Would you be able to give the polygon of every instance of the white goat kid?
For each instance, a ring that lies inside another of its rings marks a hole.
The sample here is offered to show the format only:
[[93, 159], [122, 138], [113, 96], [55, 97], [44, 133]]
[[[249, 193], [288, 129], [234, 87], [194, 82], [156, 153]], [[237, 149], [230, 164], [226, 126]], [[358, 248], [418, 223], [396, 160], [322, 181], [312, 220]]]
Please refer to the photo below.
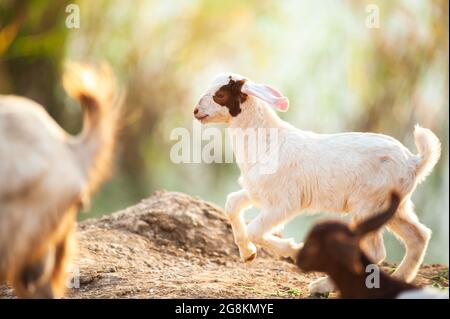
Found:
[[[251, 262], [256, 256], [255, 243], [268, 248], [280, 255], [294, 259], [302, 245], [273, 235], [278, 228], [302, 211], [318, 212], [323, 211], [350, 213], [354, 222], [359, 222], [369, 217], [370, 212], [377, 212], [389, 198], [389, 191], [395, 189], [401, 197], [401, 204], [387, 227], [397, 235], [406, 246], [406, 254], [394, 275], [406, 281], [413, 280], [422, 261], [432, 232], [417, 220], [410, 197], [416, 186], [430, 173], [440, 156], [440, 142], [430, 130], [416, 126], [414, 133], [418, 154], [413, 154], [397, 140], [385, 135], [368, 133], [318, 134], [298, 129], [279, 118], [272, 108], [286, 112], [289, 100], [277, 90], [267, 85], [257, 84], [237, 74], [225, 73], [217, 76], [210, 87], [203, 95], [194, 111], [195, 117], [202, 123], [226, 123], [232, 129], [254, 130], [263, 129], [277, 129], [276, 147], [277, 167], [272, 173], [261, 173], [261, 163], [257, 161], [253, 163], [238, 160], [241, 176], [242, 190], [228, 194], [225, 211], [230, 220], [242, 260]], [[364, 240], [363, 247], [370, 258], [380, 263], [386, 256], [380, 230]], [[313, 283], [310, 288], [312, 293], [334, 290], [332, 282], [325, 277]], [[246, 139], [242, 144], [232, 143], [233, 150], [237, 159], [244, 158], [253, 143]], [[260, 214], [246, 226], [241, 212], [251, 205], [261, 208]]]

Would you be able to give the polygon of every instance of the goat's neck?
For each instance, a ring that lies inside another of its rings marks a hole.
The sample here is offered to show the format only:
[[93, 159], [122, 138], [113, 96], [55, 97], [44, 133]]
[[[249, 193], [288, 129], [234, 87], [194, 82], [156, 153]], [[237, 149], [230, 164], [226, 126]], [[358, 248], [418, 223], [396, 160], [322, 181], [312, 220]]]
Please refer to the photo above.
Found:
[[398, 280], [386, 274], [381, 269], [379, 272], [379, 288], [374, 287], [372, 288], [368, 288], [366, 282], [367, 277], [370, 273], [365, 272], [367, 266], [373, 263], [363, 254], [361, 260], [363, 267], [362, 272], [359, 274], [351, 273], [348, 269], [341, 267], [337, 267], [330, 272], [329, 275], [339, 290], [342, 298], [380, 299], [383, 298], [395, 298], [402, 292], [407, 290], [418, 289], [415, 286]]
[[289, 124], [280, 119], [273, 109], [269, 105], [263, 101], [253, 97], [248, 97], [248, 100], [241, 105], [242, 112], [235, 117], [231, 119], [229, 126], [232, 129], [241, 128], [239, 129], [256, 128], [281, 128], [289, 126]]
[[[229, 125], [229, 135], [231, 139], [233, 151], [236, 157], [237, 163], [241, 171], [246, 171], [257, 162], [247, 160], [251, 154], [262, 155], [258, 142], [261, 139], [266, 142], [266, 146], [271, 145], [277, 145], [281, 137], [279, 132], [291, 126], [279, 118], [273, 109], [266, 103], [261, 100], [251, 97], [249, 97], [245, 103], [241, 106], [242, 112], [232, 119]], [[265, 138], [263, 138], [260, 134], [265, 134]], [[256, 145], [258, 145], [258, 149], [256, 153]], [[277, 130], [275, 133], [273, 129]]]

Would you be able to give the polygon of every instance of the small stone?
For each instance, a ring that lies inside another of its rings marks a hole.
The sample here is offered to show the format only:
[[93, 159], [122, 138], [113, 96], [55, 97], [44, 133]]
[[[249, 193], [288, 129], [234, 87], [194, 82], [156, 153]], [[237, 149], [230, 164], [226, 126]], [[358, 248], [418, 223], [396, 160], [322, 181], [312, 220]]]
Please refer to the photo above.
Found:
[[106, 272], [113, 273], [117, 271], [117, 268], [114, 266], [109, 266], [106, 268]]

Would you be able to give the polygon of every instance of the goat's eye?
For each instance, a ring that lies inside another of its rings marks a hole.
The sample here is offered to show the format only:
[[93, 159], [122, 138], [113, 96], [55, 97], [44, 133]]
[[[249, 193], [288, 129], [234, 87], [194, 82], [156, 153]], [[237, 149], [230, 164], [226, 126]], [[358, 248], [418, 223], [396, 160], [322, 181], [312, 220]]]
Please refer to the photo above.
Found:
[[228, 97], [228, 96], [227, 92], [220, 90], [218, 91], [217, 91], [213, 97], [214, 101], [219, 104], [223, 105], [227, 101]]

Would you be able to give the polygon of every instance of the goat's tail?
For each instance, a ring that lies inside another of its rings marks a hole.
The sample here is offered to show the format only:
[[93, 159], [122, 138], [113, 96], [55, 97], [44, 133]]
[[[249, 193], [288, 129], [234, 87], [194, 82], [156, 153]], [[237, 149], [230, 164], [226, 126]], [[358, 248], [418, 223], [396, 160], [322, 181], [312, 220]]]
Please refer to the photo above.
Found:
[[64, 87], [68, 94], [75, 99], [81, 104], [84, 113], [83, 128], [81, 134], [74, 139], [70, 141], [72, 147], [78, 159], [87, 182], [87, 188], [84, 193], [83, 201], [88, 201], [89, 196], [109, 174], [115, 142], [115, 138], [122, 99], [120, 94], [117, 91], [115, 79], [110, 67], [106, 63], [96, 68], [83, 64], [70, 62], [72, 63], [67, 63], [67, 70], [64, 75], [63, 81]]
[[415, 126], [414, 136], [415, 142], [418, 152], [418, 156], [420, 157], [419, 162], [416, 169], [417, 182], [419, 183], [423, 181], [431, 172], [433, 168], [439, 160], [441, 152], [441, 144], [439, 140], [435, 134], [430, 130], [422, 127], [418, 125]]

